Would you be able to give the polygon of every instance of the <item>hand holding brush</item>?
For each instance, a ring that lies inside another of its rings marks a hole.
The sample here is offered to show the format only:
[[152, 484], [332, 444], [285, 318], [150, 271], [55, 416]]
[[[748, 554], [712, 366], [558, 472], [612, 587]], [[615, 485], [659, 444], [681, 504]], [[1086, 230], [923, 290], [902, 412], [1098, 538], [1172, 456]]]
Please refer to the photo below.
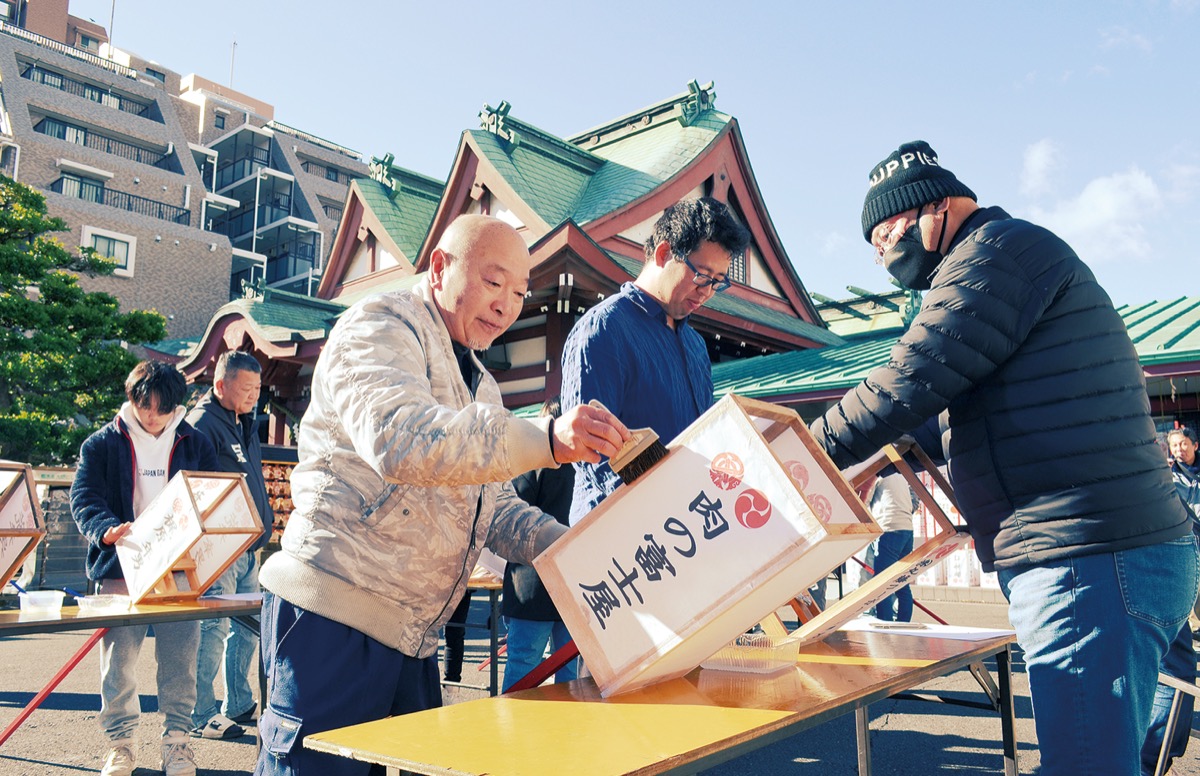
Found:
[[558, 418], [551, 420], [549, 431], [552, 452], [557, 463], [562, 464], [577, 462], [599, 463], [603, 458], [615, 455], [630, 438], [630, 432], [618, 418], [601, 405], [594, 403], [576, 406]]

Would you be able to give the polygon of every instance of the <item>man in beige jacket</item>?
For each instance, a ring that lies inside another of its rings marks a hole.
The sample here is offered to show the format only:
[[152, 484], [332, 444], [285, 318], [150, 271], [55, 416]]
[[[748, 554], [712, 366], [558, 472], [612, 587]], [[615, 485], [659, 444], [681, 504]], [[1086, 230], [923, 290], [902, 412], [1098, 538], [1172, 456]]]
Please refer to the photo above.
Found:
[[311, 402], [299, 432], [299, 460], [291, 479], [295, 508], [282, 539], [282, 550], [265, 563], [260, 577], [264, 592], [262, 647], [272, 690], [259, 725], [262, 746], [255, 774], [367, 774], [369, 765], [302, 749], [304, 735], [440, 705], [437, 659], [438, 632], [465, 591], [467, 579], [484, 545], [507, 559], [527, 564], [567, 529], [517, 497], [508, 481], [527, 470], [612, 456], [629, 433], [608, 411], [582, 405], [558, 420], [517, 418], [503, 407], [498, 385], [475, 357], [517, 320], [527, 289], [531, 261], [523, 240], [505, 223], [486, 216], [461, 216], [447, 229], [432, 254], [428, 275], [410, 292], [389, 292], [363, 300], [341, 316], [314, 368]]

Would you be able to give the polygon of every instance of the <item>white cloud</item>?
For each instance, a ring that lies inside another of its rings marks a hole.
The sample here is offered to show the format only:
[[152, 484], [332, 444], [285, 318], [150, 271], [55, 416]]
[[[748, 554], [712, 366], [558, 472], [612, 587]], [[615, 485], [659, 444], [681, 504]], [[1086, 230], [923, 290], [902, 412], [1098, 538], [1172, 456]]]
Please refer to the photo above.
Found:
[[1143, 218], [1157, 214], [1163, 204], [1163, 196], [1158, 186], [1150, 176], [1135, 166], [1124, 172], [1094, 179], [1087, 184], [1076, 198], [1059, 202], [1050, 208], [1034, 208], [1032, 220], [1045, 226], [1067, 241], [1086, 262], [1096, 265], [1116, 261], [1145, 261], [1151, 258], [1151, 246]]
[[1036, 196], [1051, 190], [1051, 175], [1060, 165], [1060, 154], [1059, 147], [1050, 138], [1044, 138], [1026, 148], [1020, 182], [1020, 191], [1027, 196]]
[[[835, 257], [844, 257], [851, 242], [847, 237], [839, 232], [829, 232], [823, 239], [821, 243], [820, 253], [824, 256]], [[864, 252], [869, 250], [869, 246], [865, 246]]]
[[1114, 26], [1099, 31], [1100, 37], [1100, 48], [1105, 49], [1135, 48], [1147, 53], [1151, 51], [1153, 47], [1149, 39], [1142, 35], [1131, 31], [1124, 27]]
[[1170, 202], [1190, 206], [1190, 201], [1200, 187], [1200, 164], [1177, 163], [1168, 167], [1162, 174], [1165, 187], [1164, 197]]

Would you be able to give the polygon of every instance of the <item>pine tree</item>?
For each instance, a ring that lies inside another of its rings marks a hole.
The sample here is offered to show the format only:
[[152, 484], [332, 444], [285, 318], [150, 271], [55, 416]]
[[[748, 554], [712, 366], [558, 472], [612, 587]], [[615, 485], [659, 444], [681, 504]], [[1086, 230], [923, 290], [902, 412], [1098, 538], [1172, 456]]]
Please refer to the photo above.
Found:
[[83, 291], [77, 275], [111, 275], [116, 265], [88, 248], [74, 255], [52, 233], [68, 230], [62, 219], [48, 217], [44, 196], [31, 188], [0, 175], [0, 457], [40, 465], [73, 463], [83, 438], [113, 417], [124, 398], [124, 379], [138, 360], [125, 346], [157, 341], [166, 337], [165, 321], [159, 313], [136, 310], [121, 314], [117, 300], [109, 294]]

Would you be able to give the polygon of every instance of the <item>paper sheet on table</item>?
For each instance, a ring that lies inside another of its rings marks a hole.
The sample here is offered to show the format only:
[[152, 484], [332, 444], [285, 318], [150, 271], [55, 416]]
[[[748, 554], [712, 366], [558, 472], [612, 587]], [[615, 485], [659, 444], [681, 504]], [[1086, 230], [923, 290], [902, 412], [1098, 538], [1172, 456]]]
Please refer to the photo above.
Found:
[[262, 596], [262, 592], [247, 592], [243, 593], [221, 594], [207, 597], [214, 599], [236, 601], [261, 601]]
[[959, 640], [975, 641], [1014, 635], [1015, 631], [1008, 629], [993, 629], [968, 626], [946, 625], [933, 623], [911, 624], [905, 628], [903, 623], [886, 622], [873, 618], [865, 617], [849, 621], [841, 627], [841, 631], [856, 631]]

